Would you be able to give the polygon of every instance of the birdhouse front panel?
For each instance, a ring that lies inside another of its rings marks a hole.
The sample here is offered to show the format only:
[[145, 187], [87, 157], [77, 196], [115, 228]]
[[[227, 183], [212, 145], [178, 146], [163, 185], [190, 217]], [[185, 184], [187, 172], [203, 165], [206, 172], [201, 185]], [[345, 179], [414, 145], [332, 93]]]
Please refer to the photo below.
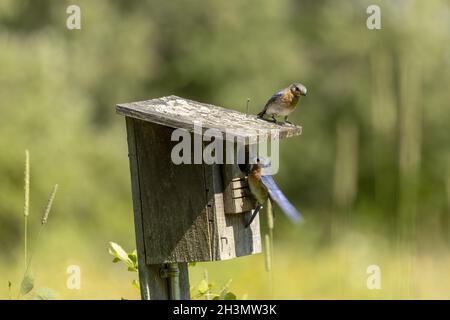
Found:
[[134, 142], [138, 172], [139, 201], [142, 223], [142, 239], [145, 249], [146, 264], [155, 264], [177, 262], [208, 261], [223, 260], [261, 252], [259, 225], [259, 219], [255, 219], [249, 228], [245, 228], [245, 223], [251, 214], [252, 206], [245, 213], [238, 215], [225, 215], [224, 199], [232, 195], [224, 196], [223, 165], [191, 164], [174, 164], [171, 159], [171, 151], [177, 142], [171, 141], [172, 128], [131, 118], [133, 128], [132, 133]]
[[133, 119], [139, 175], [140, 200], [141, 204], [143, 232], [147, 264], [153, 264], [171, 262], [211, 261], [211, 239], [209, 227], [209, 213], [207, 209], [208, 201], [205, 186], [205, 179], [204, 166], [200, 164], [183, 164], [175, 165], [171, 159], [171, 151], [175, 143], [170, 140], [173, 129], [168, 127]]

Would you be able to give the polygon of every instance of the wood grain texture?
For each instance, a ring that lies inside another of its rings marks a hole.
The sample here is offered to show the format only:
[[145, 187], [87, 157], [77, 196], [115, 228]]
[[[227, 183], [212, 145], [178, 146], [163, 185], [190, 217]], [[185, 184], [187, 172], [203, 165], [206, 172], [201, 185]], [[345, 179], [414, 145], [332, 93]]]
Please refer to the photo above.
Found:
[[222, 174], [223, 170], [223, 165], [213, 165], [211, 166], [205, 166], [205, 172], [206, 182], [208, 190], [212, 190], [209, 195], [214, 198], [213, 205], [210, 209], [211, 214], [210, 216], [212, 244], [212, 255], [214, 260], [225, 260], [261, 252], [261, 242], [259, 220], [259, 216], [256, 217], [248, 229], [244, 227], [252, 212], [250, 210], [243, 214], [225, 214], [224, 205], [224, 183]]
[[224, 198], [224, 209], [226, 214], [239, 214], [251, 211], [255, 206], [255, 202], [253, 198], [249, 189], [247, 180], [245, 175], [239, 169], [238, 165], [228, 164], [223, 166], [223, 179], [225, 187]]
[[179, 263], [178, 266], [180, 272], [179, 276], [180, 292], [180, 296], [181, 300], [189, 300], [190, 298], [190, 284], [189, 280], [188, 263]]
[[[174, 128], [183, 128], [192, 132], [194, 127], [194, 121], [201, 122], [204, 132], [208, 129], [217, 129], [224, 135], [224, 139], [228, 140], [232, 140], [236, 138], [242, 139], [247, 144], [257, 137], [264, 136], [268, 138], [273, 136], [273, 132], [277, 131], [279, 138], [283, 138], [300, 135], [302, 131], [302, 127], [288, 124], [281, 125], [260, 119], [253, 115], [249, 115], [236, 111], [209, 104], [202, 103], [186, 99], [171, 95], [155, 99], [143, 101], [119, 104], [115, 107], [118, 114]], [[225, 136], [225, 132], [229, 132], [229, 137]], [[204, 135], [208, 135], [206, 131]]]
[[[228, 185], [228, 181], [223, 180], [224, 165], [173, 164], [170, 158], [172, 148], [175, 143], [170, 141], [172, 128], [135, 119], [127, 118], [130, 139], [129, 144], [134, 146], [131, 153], [134, 165], [132, 170], [133, 192], [133, 202], [136, 217], [135, 221], [138, 252], [140, 257], [145, 257], [145, 261], [140, 262], [142, 266], [157, 265], [172, 262], [208, 261], [229, 259], [260, 252], [261, 248], [259, 228], [259, 218], [255, 219], [250, 228], [243, 228], [253, 209], [253, 199], [242, 194], [248, 187], [243, 179], [235, 191], [238, 202], [245, 198], [246, 207], [239, 207], [240, 215], [225, 215], [224, 204], [224, 184]], [[142, 277], [144, 292], [151, 292], [150, 287], [147, 291], [148, 283], [154, 283], [156, 287], [152, 289], [164, 296], [166, 288], [164, 281], [158, 283], [153, 274], [154, 268], [143, 272]], [[238, 167], [233, 165], [233, 175], [242, 177]], [[230, 192], [230, 198], [235, 197]]]
[[174, 262], [211, 261], [211, 248], [208, 222], [207, 201], [203, 165], [189, 164], [174, 165], [171, 159], [171, 151], [174, 144], [170, 139], [173, 129], [168, 127], [139, 120], [134, 120], [134, 125], [137, 149], [141, 198], [141, 205], [143, 216], [144, 239], [147, 264], [153, 264]]
[[132, 194], [134, 217], [136, 246], [138, 261], [138, 270], [141, 293], [141, 298], [144, 300], [149, 300], [168, 299], [167, 281], [159, 277], [159, 270], [163, 265], [147, 265], [146, 258], [144, 235], [141, 199], [141, 193], [139, 181], [139, 168], [137, 156], [134, 126], [134, 120], [131, 118], [126, 118], [127, 138], [128, 140], [129, 158], [132, 187]]

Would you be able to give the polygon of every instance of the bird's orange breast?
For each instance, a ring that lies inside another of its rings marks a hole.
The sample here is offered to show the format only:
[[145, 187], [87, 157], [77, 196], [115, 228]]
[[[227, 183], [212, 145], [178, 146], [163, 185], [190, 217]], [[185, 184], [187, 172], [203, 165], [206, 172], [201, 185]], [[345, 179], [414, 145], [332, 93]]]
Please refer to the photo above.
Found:
[[296, 105], [297, 104], [299, 99], [298, 96], [294, 95], [290, 90], [286, 90], [288, 91], [284, 93], [281, 99], [283, 103], [293, 109]]

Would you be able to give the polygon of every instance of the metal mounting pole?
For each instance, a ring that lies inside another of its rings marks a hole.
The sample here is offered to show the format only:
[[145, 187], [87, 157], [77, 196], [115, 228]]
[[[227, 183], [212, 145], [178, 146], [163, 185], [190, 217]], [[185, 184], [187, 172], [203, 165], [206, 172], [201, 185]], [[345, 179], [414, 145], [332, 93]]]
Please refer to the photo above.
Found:
[[160, 272], [160, 277], [163, 278], [167, 278], [168, 281], [169, 297], [170, 300], [181, 300], [180, 279], [180, 271], [177, 263], [170, 263], [166, 265], [166, 267], [161, 269]]

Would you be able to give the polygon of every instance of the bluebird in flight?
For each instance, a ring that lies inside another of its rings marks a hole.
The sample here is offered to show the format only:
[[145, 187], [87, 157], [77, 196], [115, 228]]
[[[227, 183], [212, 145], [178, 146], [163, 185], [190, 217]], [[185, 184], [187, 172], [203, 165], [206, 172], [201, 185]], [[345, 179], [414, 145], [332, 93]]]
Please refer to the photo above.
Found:
[[248, 182], [250, 190], [256, 201], [257, 206], [249, 220], [246, 224], [247, 228], [252, 222], [261, 209], [263, 205], [267, 200], [269, 198], [278, 205], [278, 206], [284, 213], [287, 216], [295, 223], [302, 223], [303, 219], [301, 215], [281, 191], [270, 174], [266, 176], [264, 170], [270, 168], [270, 164], [267, 159], [257, 159], [255, 164], [247, 164], [245, 170], [248, 175]]
[[264, 115], [269, 115], [275, 123], [277, 122], [275, 116], [284, 116], [285, 123], [292, 124], [287, 119], [290, 113], [294, 111], [299, 100], [300, 96], [307, 96], [307, 90], [305, 86], [299, 83], [295, 83], [284, 89], [283, 89], [276, 93], [269, 99], [264, 107], [263, 111], [258, 114], [258, 117], [264, 119]]

